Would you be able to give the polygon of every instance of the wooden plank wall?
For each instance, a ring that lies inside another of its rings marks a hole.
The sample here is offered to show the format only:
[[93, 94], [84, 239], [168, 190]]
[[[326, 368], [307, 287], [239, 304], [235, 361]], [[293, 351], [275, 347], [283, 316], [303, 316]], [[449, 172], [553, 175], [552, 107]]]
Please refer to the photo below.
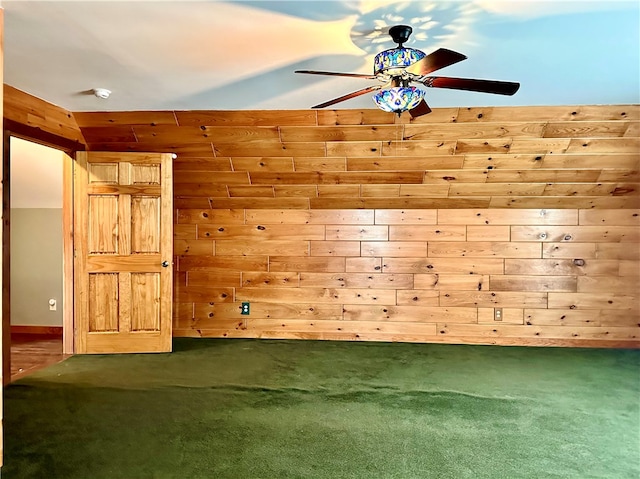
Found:
[[[45, 140], [42, 142], [56, 146], [68, 147], [75, 144], [76, 149], [85, 142], [81, 132], [72, 113], [65, 109], [17, 89], [9, 85], [3, 84], [4, 103], [3, 116], [12, 129], [14, 125], [27, 127], [27, 136], [34, 140]], [[60, 139], [69, 140], [63, 144], [56, 141]], [[23, 129], [17, 133], [24, 133]]]
[[[415, 341], [486, 344], [640, 346], [638, 282], [640, 218], [638, 195], [640, 136], [638, 105], [443, 109], [415, 120], [375, 110], [295, 111], [74, 113], [91, 150], [174, 152], [175, 260], [174, 335], [188, 336]], [[250, 315], [241, 315], [241, 302], [250, 303]]]
[[113, 151], [168, 151], [178, 153], [175, 169], [175, 190], [178, 207], [319, 209], [394, 208], [569, 208], [622, 208], [637, 206], [639, 131], [639, 106], [626, 106], [536, 107], [441, 109], [413, 121], [377, 110], [210, 112], [206, 111], [172, 112], [75, 113], [75, 117], [91, 149]]
[[[591, 340], [611, 341], [611, 345], [628, 344], [638, 340], [638, 210], [542, 209], [292, 210], [255, 209], [239, 210], [178, 210], [175, 247], [177, 257], [175, 334], [204, 336], [425, 341], [512, 344], [584, 344]], [[240, 302], [250, 302], [250, 316], [240, 315]], [[502, 321], [494, 321], [496, 307], [502, 309]]]

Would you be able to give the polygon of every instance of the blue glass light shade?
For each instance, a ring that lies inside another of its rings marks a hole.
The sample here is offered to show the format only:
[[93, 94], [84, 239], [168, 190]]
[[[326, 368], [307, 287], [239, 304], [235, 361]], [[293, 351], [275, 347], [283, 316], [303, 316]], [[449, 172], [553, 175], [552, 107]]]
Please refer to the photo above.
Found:
[[396, 48], [383, 51], [376, 55], [374, 59], [374, 74], [377, 75], [380, 71], [392, 76], [401, 75], [405, 68], [425, 57], [425, 53], [416, 49], [401, 47]]
[[424, 95], [425, 92], [415, 87], [396, 87], [378, 91], [372, 98], [379, 108], [387, 112], [400, 113], [404, 111], [410, 110], [418, 106]]

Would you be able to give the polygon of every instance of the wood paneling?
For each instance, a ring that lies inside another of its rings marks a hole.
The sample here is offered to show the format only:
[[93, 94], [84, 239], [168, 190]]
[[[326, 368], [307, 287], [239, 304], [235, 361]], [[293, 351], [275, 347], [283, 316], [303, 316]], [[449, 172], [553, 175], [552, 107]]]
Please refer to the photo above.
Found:
[[258, 208], [315, 209], [371, 209], [394, 208], [411, 209], [488, 208], [544, 209], [636, 208], [640, 205], [638, 185], [640, 168], [638, 126], [640, 111], [638, 105], [605, 106], [452, 108], [438, 110], [417, 119], [397, 118], [376, 110], [338, 111], [226, 112], [222, 111], [77, 113], [76, 117], [91, 150], [136, 151], [168, 151], [176, 153], [176, 202], [191, 197], [206, 198], [218, 208], [254, 209]]
[[[85, 144], [85, 140], [73, 113], [62, 108], [28, 94], [11, 86], [5, 84], [3, 94], [3, 117], [18, 124], [35, 129], [78, 144]], [[100, 134], [109, 136], [113, 134], [111, 129], [107, 129]]]
[[[220, 210], [218, 223], [210, 220], [216, 213], [188, 210], [177, 215], [181, 225], [193, 225], [201, 235], [211, 235], [215, 253], [183, 255], [179, 258], [178, 274], [186, 274], [178, 290], [180, 305], [174, 318], [177, 335], [212, 337], [242, 337], [457, 342], [492, 344], [521, 344], [618, 346], [640, 344], [637, 318], [640, 302], [636, 283], [626, 276], [638, 262], [596, 258], [597, 246], [622, 245], [623, 232], [633, 232], [637, 211], [602, 210], [599, 215], [591, 210], [409, 210], [408, 214], [402, 210], [284, 210], [250, 209], [241, 216], [237, 211]], [[563, 228], [588, 234], [582, 242], [551, 242], [542, 237], [519, 234], [538, 228]], [[251, 314], [245, 317], [239, 312], [242, 301], [251, 303]], [[461, 241], [443, 240], [436, 231], [460, 237]], [[497, 307], [503, 312], [499, 321], [494, 317]], [[607, 228], [612, 234], [602, 236], [601, 228]], [[638, 244], [630, 241], [625, 245], [636, 248]]]
[[[414, 119], [387, 114], [378, 110], [336, 110], [261, 112], [166, 112], [78, 113], [76, 117], [91, 150], [176, 152], [174, 250], [176, 267], [175, 334], [187, 336], [454, 342], [495, 344], [640, 346], [637, 314], [640, 249], [640, 154], [639, 105], [588, 106], [448, 108]], [[241, 315], [240, 302], [251, 302], [251, 315]], [[96, 243], [107, 246], [109, 238], [97, 230]], [[105, 166], [105, 182], [94, 187], [109, 188], [109, 170]], [[152, 205], [140, 205], [140, 210], [153, 212]]]

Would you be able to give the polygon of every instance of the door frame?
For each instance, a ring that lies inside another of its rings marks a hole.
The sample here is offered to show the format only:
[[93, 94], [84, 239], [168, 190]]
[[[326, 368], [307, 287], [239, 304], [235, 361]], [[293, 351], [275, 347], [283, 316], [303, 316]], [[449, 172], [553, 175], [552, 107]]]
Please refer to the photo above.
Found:
[[11, 176], [10, 165], [11, 152], [9, 140], [13, 137], [52, 148], [61, 151], [66, 155], [63, 161], [62, 209], [63, 233], [63, 354], [74, 355], [74, 331], [73, 306], [74, 302], [73, 291], [73, 248], [74, 244], [73, 231], [73, 173], [75, 161], [75, 152], [79, 150], [80, 144], [42, 131], [38, 129], [19, 124], [5, 118], [3, 131], [2, 198], [3, 237], [2, 264], [2, 332], [3, 346], [2, 351], [3, 373], [3, 381], [6, 385], [11, 379], [11, 346], [10, 323], [11, 319], [10, 290], [10, 180]]

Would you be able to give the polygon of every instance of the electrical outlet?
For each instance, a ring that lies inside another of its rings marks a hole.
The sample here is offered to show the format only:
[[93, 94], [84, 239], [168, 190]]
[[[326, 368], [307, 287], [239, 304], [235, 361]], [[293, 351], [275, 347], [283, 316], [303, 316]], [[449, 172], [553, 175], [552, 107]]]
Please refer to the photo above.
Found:
[[494, 320], [497, 321], [502, 321], [503, 317], [503, 312], [502, 308], [495, 308], [494, 311]]
[[248, 302], [243, 302], [241, 306], [241, 314], [244, 315], [249, 315], [250, 313], [250, 303]]
[[57, 309], [57, 301], [53, 298], [48, 301], [50, 311], [56, 311]]

